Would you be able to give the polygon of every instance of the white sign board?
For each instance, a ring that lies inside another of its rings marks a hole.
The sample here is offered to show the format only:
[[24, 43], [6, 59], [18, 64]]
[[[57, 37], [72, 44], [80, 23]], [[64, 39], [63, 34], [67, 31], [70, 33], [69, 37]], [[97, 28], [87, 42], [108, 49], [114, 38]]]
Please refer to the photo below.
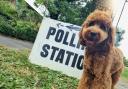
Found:
[[34, 9], [42, 16], [45, 16], [43, 15], [48, 16], [49, 16], [49, 12], [45, 6], [40, 4], [36, 3], [36, 0], [24, 0]]
[[47, 67], [54, 70], [60, 71], [63, 73], [73, 77], [80, 78], [80, 77], [82, 73], [82, 63], [84, 56], [83, 57], [84, 51], [84, 47], [78, 43], [78, 38], [80, 27], [78, 26], [67, 23], [65, 23], [58, 21], [47, 18], [45, 18], [42, 22], [41, 26], [40, 28], [35, 42], [31, 53], [29, 58], [31, 62], [42, 66], [45, 67]]

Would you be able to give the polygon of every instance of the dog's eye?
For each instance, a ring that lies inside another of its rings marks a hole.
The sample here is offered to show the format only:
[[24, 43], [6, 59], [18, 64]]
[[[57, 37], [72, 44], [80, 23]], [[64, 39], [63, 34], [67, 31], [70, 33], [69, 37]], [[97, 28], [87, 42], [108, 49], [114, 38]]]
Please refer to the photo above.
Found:
[[105, 24], [101, 23], [100, 24], [100, 28], [106, 31], [106, 27]]
[[89, 23], [88, 26], [92, 26], [95, 25], [95, 21], [93, 21]]

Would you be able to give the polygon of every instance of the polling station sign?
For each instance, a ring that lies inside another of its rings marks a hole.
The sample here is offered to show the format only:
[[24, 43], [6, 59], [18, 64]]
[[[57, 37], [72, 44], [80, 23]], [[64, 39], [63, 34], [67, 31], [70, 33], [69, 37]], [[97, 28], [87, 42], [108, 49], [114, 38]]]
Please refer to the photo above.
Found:
[[57, 71], [61, 71], [63, 73], [73, 77], [80, 78], [80, 77], [82, 73], [83, 66], [82, 62], [84, 57], [84, 47], [78, 42], [78, 38], [80, 27], [78, 26], [67, 23], [62, 22], [50, 19], [51, 18], [45, 18], [42, 22], [36, 39], [30, 55], [29, 58], [32, 63], [40, 65], [44, 67], [48, 67], [49, 68]]

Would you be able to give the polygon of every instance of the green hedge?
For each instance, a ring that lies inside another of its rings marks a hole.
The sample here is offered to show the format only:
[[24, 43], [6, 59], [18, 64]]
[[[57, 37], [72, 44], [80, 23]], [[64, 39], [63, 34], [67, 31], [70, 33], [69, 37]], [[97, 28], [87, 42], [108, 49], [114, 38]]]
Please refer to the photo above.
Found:
[[23, 40], [26, 40], [34, 42], [35, 39], [37, 34], [37, 30], [34, 25], [35, 24], [33, 24], [29, 22], [17, 21], [17, 25], [16, 25], [14, 33], [15, 33], [15, 37]]
[[37, 30], [34, 25], [29, 22], [21, 21], [17, 21], [17, 22], [14, 20], [9, 21], [5, 19], [5, 18], [0, 16], [0, 33], [5, 35], [15, 37], [20, 39], [29, 41], [34, 42], [35, 39], [37, 34]]
[[14, 6], [11, 2], [7, 1], [0, 1], [0, 14], [1, 14], [7, 17], [8, 18], [13, 18], [17, 16], [17, 13], [15, 5]]
[[14, 28], [4, 19], [6, 18], [2, 18], [0, 15], [0, 33], [7, 35], [12, 35], [14, 30]]
[[[21, 5], [20, 9], [19, 7], [18, 10], [17, 10], [15, 5], [8, 0], [4, 1], [6, 0], [2, 0], [1, 2], [0, 0], [0, 33], [4, 35], [10, 36], [20, 39], [29, 41], [34, 42], [35, 39], [38, 31], [39, 25], [37, 25], [41, 22], [42, 18], [42, 17], [37, 14], [37, 12], [32, 10], [33, 9], [28, 9], [26, 4], [25, 4], [26, 6], [22, 7], [21, 3], [20, 5]], [[25, 1], [23, 2], [26, 3]], [[25, 12], [27, 13], [24, 13]]]

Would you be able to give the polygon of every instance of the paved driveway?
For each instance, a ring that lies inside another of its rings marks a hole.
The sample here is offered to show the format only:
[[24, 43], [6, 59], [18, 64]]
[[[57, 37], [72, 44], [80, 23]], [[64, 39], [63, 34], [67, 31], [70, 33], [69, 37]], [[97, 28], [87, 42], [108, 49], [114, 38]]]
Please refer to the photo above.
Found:
[[0, 35], [0, 45], [4, 45], [12, 48], [21, 49], [28, 48], [26, 49], [31, 49], [33, 45], [34, 44], [26, 41], [19, 40], [14, 38], [7, 37], [2, 35]]

